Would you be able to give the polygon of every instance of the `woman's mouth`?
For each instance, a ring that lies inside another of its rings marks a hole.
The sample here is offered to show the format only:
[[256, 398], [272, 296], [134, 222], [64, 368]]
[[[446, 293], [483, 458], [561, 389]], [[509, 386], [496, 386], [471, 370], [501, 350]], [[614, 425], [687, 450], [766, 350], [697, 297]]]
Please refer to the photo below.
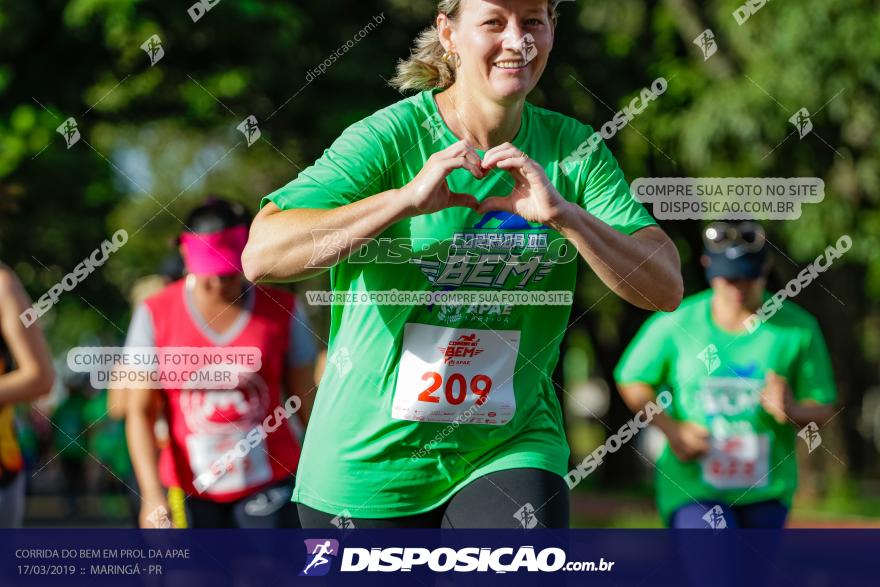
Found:
[[519, 70], [525, 68], [528, 64], [528, 62], [522, 59], [517, 59], [515, 60], [501, 60], [494, 63], [494, 66], [501, 69], [510, 70]]

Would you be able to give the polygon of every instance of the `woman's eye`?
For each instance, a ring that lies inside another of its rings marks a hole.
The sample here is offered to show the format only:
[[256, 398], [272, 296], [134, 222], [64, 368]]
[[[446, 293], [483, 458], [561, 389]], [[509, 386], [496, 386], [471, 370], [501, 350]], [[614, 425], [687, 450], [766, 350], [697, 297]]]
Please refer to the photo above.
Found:
[[529, 26], [538, 26], [543, 24], [543, 21], [539, 19], [535, 18], [536, 19], [529, 19], [526, 21], [526, 25]]
[[491, 19], [484, 22], [483, 25], [486, 25], [495, 26], [500, 24], [500, 21], [497, 19]]

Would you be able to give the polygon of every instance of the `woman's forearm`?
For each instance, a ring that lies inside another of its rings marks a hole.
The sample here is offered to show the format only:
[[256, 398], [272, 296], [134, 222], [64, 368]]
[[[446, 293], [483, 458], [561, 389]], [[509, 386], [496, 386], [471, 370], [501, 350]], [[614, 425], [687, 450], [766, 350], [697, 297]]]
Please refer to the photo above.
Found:
[[289, 281], [304, 279], [321, 272], [346, 258], [364, 243], [363, 239], [374, 238], [394, 223], [413, 214], [400, 190], [389, 190], [351, 204], [331, 209], [296, 209], [281, 211], [273, 203], [264, 207], [253, 222], [248, 243], [242, 257], [244, 272], [249, 280], [255, 282], [260, 280]]
[[36, 369], [17, 369], [0, 376], [0, 405], [5, 404], [30, 401], [49, 392], [54, 381], [54, 372], [51, 367]]
[[8, 346], [17, 368], [11, 372], [0, 375], [0, 404], [6, 404], [32, 400], [50, 392], [55, 379], [55, 372], [50, 351], [39, 325], [35, 323], [26, 328], [20, 318], [21, 314], [31, 305], [31, 301], [18, 280], [9, 268], [0, 263], [0, 335]]
[[142, 496], [146, 500], [164, 497], [164, 491], [159, 478], [155, 437], [153, 428], [155, 420], [145, 409], [129, 409], [126, 419], [126, 439], [128, 444], [132, 464]]
[[[656, 403], [657, 397], [656, 389], [652, 386], [644, 383], [618, 383], [617, 386], [620, 394], [625, 403], [632, 413], [637, 413], [645, 410], [648, 403], [652, 402]], [[651, 424], [655, 425], [658, 429], [659, 428], [668, 438], [676, 424], [665, 412], [661, 411], [652, 416]]]
[[128, 396], [124, 395], [128, 392], [124, 389], [117, 389], [109, 388], [107, 395], [107, 412], [110, 418], [114, 420], [124, 420], [126, 413], [126, 400]]
[[683, 286], [678, 253], [672, 241], [657, 227], [648, 227], [632, 235], [623, 234], [593, 216], [578, 206], [566, 202], [550, 225], [575, 245], [580, 254], [604, 283], [619, 296], [634, 305], [647, 310], [673, 311], [680, 304], [683, 294]]

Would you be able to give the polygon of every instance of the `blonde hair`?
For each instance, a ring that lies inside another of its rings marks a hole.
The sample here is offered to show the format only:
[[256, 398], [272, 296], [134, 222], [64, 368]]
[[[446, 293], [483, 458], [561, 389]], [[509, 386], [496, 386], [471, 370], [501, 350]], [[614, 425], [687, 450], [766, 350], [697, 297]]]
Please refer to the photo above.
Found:
[[[455, 69], [454, 64], [444, 60], [445, 50], [440, 41], [439, 32], [435, 24], [425, 29], [417, 36], [409, 58], [398, 62], [395, 75], [390, 82], [394, 88], [401, 92], [410, 90], [417, 91], [430, 90], [436, 88], [447, 89], [455, 80]], [[438, 0], [437, 14], [445, 14], [452, 22], [458, 17], [463, 0]], [[557, 5], [560, 0], [549, 0], [548, 5], [549, 15], [554, 26], [557, 20]]]

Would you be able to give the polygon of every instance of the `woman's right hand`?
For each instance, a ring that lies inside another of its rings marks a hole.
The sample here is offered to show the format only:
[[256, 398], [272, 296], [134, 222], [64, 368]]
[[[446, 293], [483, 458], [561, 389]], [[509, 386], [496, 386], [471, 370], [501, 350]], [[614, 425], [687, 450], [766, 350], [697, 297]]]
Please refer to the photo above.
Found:
[[707, 454], [709, 450], [709, 431], [704, 427], [692, 422], [683, 421], [676, 423], [667, 434], [667, 438], [671, 449], [677, 458], [682, 461], [692, 461], [700, 458]]
[[431, 155], [417, 176], [400, 190], [403, 194], [412, 216], [432, 213], [454, 206], [461, 206], [477, 209], [478, 202], [474, 195], [454, 192], [449, 189], [446, 178], [453, 169], [463, 168], [469, 170], [476, 179], [483, 179], [487, 173], [481, 168], [481, 159], [474, 149], [463, 140]]

